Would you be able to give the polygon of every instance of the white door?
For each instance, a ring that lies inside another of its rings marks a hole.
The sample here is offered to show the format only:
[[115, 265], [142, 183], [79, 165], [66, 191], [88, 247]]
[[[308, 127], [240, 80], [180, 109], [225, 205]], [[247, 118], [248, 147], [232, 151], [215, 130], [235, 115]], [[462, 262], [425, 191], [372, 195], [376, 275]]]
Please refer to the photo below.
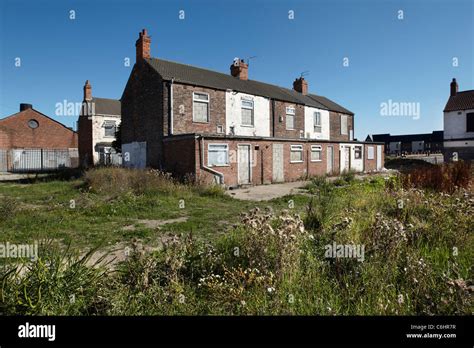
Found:
[[377, 170], [381, 170], [382, 168], [382, 147], [381, 145], [377, 145], [377, 160], [376, 162]]
[[333, 171], [334, 153], [334, 149], [333, 146], [328, 146], [327, 149], [327, 168], [326, 172], [330, 175]]
[[341, 173], [346, 172], [348, 172], [350, 169], [350, 147], [348, 146], [344, 146], [342, 147], [341, 148], [341, 160], [340, 158], [341, 166]]
[[250, 184], [251, 180], [250, 172], [251, 168], [250, 161], [250, 145], [238, 145], [238, 183], [241, 184]]
[[284, 171], [283, 150], [283, 144], [273, 144], [273, 168], [272, 181], [275, 182], [283, 182], [284, 180]]

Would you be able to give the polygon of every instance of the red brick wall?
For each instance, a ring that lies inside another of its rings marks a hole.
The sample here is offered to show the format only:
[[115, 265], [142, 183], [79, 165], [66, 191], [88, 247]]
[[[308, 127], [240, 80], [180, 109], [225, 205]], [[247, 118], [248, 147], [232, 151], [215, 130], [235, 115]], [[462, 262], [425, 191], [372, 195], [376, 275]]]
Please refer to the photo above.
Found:
[[[173, 134], [198, 133], [207, 133], [216, 134], [218, 125], [222, 126], [225, 131], [226, 100], [225, 91], [224, 91], [201, 87], [197, 87], [175, 83], [173, 86], [173, 117], [174, 121]], [[193, 119], [193, 92], [203, 92], [209, 94], [209, 123], [194, 122]]]
[[[33, 109], [28, 109], [1, 120], [0, 121], [0, 148], [34, 148], [57, 149], [78, 148], [78, 143], [77, 134], [63, 125], [47, 117]], [[38, 128], [33, 129], [28, 126], [28, 120], [35, 119], [39, 124]]]
[[[365, 144], [364, 149], [365, 147], [364, 164], [364, 171], [367, 172], [376, 171], [377, 159], [377, 144], [373, 144], [373, 145], [369, 144]], [[372, 146], [373, 148], [374, 146], [374, 159], [369, 161], [368, 156], [368, 148]], [[382, 145], [382, 151], [381, 149], [382, 155], [382, 168], [384, 165], [384, 155], [385, 157], [384, 150], [384, 145]]]
[[88, 116], [80, 116], [78, 122], [78, 129], [79, 137], [78, 141], [79, 153], [79, 157], [80, 165], [85, 167], [89, 166], [93, 164], [92, 133], [92, 120], [88, 119]]
[[348, 121], [347, 120], [348, 126], [348, 134], [346, 135], [342, 135], [341, 132], [341, 120], [340, 113], [336, 113], [336, 112], [331, 111], [329, 112], [330, 118], [330, 140], [335, 141], [346, 141], [350, 140], [350, 130], [354, 130], [354, 116], [352, 115], [347, 115]]
[[[295, 104], [286, 102], [279, 101], [275, 101], [275, 109], [274, 132], [274, 137], [281, 138], [293, 138], [297, 139], [300, 138], [300, 131], [303, 131], [304, 135], [304, 105]], [[295, 109], [294, 130], [286, 130], [286, 108], [291, 106], [296, 108]]]
[[[299, 180], [310, 176], [325, 175], [327, 166], [327, 146], [331, 144], [334, 148], [334, 170], [337, 175], [339, 168], [339, 148], [338, 144], [319, 143], [305, 143], [296, 141], [278, 141], [237, 139], [204, 139], [204, 162], [206, 166], [208, 162], [208, 155], [207, 151], [209, 143], [224, 143], [229, 145], [229, 157], [230, 163], [226, 166], [212, 167], [212, 169], [223, 174], [226, 186], [236, 186], [238, 183], [238, 174], [237, 151], [239, 144], [250, 144], [252, 149], [253, 166], [252, 167], [252, 184], [256, 185], [263, 184], [267, 184], [272, 182], [273, 160], [273, 151], [272, 144], [279, 143], [283, 144], [284, 148], [284, 173], [286, 182]], [[195, 151], [196, 165], [195, 171], [197, 176], [204, 182], [212, 182], [214, 174], [201, 169], [200, 154], [201, 144], [197, 142]], [[290, 162], [290, 145], [303, 145], [303, 162], [295, 163]], [[310, 153], [311, 145], [322, 145], [322, 161], [318, 162], [311, 162], [310, 157]]]

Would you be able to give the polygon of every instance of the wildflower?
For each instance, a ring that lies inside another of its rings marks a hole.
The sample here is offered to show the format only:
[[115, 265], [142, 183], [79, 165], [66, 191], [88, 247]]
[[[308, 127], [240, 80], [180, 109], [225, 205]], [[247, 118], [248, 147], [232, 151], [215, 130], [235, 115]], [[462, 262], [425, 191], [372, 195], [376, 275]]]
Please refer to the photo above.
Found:
[[275, 290], [275, 288], [273, 287], [268, 287], [267, 290], [268, 293], [272, 294]]

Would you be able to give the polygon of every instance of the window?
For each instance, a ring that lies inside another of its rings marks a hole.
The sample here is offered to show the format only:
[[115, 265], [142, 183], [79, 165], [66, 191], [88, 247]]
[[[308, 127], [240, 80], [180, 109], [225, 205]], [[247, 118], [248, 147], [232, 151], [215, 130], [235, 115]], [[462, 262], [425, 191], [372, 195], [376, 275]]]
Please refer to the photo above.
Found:
[[242, 119], [241, 124], [245, 126], [253, 126], [254, 124], [254, 102], [251, 100], [242, 99], [241, 102], [241, 111]]
[[114, 121], [105, 121], [103, 126], [105, 130], [105, 137], [115, 137], [116, 129], [116, 122]]
[[295, 112], [295, 108], [293, 107], [286, 107], [286, 129], [289, 130], [294, 130], [294, 124]]
[[367, 154], [368, 160], [373, 160], [374, 158], [374, 148], [373, 146], [369, 146], [368, 148], [368, 152]]
[[347, 116], [345, 115], [340, 115], [341, 131], [341, 135], [347, 135], [348, 133], [348, 125]]
[[322, 161], [322, 146], [318, 145], [312, 145], [311, 148], [311, 161], [314, 162], [318, 161]]
[[474, 132], [474, 113], [467, 113], [466, 116], [466, 132]]
[[313, 116], [314, 118], [314, 132], [319, 133], [321, 133], [322, 129], [321, 122], [321, 113], [319, 112], [314, 112]]
[[208, 144], [208, 166], [223, 166], [228, 165], [229, 161], [228, 160], [228, 145], [226, 144]]
[[301, 145], [291, 145], [290, 150], [290, 162], [294, 163], [299, 162], [303, 162], [303, 146]]
[[362, 146], [355, 146], [355, 159], [361, 159], [362, 157]]
[[205, 122], [205, 123], [209, 122], [209, 95], [205, 93], [193, 93], [193, 121], [196, 122]]
[[33, 119], [32, 119], [28, 121], [28, 125], [31, 129], [35, 129], [38, 128], [39, 124], [37, 120]]

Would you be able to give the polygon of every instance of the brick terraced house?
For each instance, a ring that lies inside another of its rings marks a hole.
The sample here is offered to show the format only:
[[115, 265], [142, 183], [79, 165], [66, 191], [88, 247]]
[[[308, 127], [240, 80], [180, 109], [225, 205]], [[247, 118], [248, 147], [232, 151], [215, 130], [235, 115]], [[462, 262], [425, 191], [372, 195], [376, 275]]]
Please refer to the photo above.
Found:
[[112, 164], [117, 165], [121, 164], [121, 155], [117, 154], [112, 145], [116, 137], [116, 131], [121, 121], [121, 105], [120, 100], [92, 97], [92, 87], [88, 79], [83, 88], [84, 94], [82, 107], [78, 122], [79, 144], [79, 151], [80, 163], [82, 167], [87, 167], [99, 164], [105, 165]]
[[368, 172], [383, 169], [384, 143], [367, 143], [354, 140], [354, 113], [326, 98], [308, 92], [308, 84], [302, 76], [293, 82], [293, 90], [248, 79], [248, 64], [237, 58], [230, 67], [230, 75], [156, 58], [150, 56], [150, 38], [144, 29], [136, 42], [136, 61], [122, 96], [122, 152], [125, 166], [141, 168], [152, 167], [173, 173], [177, 177], [189, 176], [201, 181], [213, 181], [229, 186], [291, 181], [310, 176], [340, 173], [346, 171]]

